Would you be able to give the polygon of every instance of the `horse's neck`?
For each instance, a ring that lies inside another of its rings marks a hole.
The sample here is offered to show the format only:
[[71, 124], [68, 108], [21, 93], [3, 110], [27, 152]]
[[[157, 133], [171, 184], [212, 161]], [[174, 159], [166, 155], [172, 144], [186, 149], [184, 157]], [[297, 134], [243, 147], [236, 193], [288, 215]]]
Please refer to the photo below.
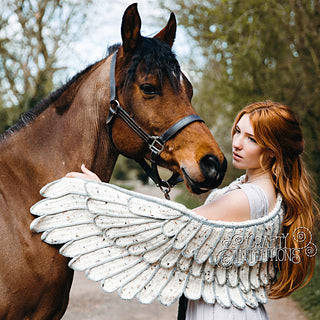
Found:
[[[49, 107], [45, 110], [35, 119], [25, 127], [14, 133], [0, 143], [0, 147], [2, 167], [1, 184], [8, 182], [16, 184], [22, 183], [36, 189], [53, 180], [60, 178], [70, 171], [79, 171], [81, 163], [85, 163], [87, 167], [95, 171], [105, 182], [110, 179], [118, 155], [113, 147], [103, 122], [107, 114], [106, 108], [109, 96], [107, 85], [107, 75], [102, 73], [97, 78], [97, 83], [93, 83], [95, 78], [92, 73], [89, 83], [81, 85], [70, 107], [62, 115], [58, 114], [54, 108]], [[94, 92], [92, 88], [100, 88]]]

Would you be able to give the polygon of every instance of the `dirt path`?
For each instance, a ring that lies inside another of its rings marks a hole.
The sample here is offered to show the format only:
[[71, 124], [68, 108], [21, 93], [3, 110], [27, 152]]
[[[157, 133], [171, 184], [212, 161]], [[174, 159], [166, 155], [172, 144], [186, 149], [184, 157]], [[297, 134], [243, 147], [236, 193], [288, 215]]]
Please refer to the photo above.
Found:
[[[71, 294], [70, 302], [66, 313], [62, 320], [161, 320], [175, 320], [177, 315], [177, 302], [169, 307], [165, 307], [156, 301], [150, 305], [143, 305], [136, 300], [128, 301], [121, 300], [116, 294], [107, 294], [100, 288], [99, 284], [89, 280], [85, 277], [84, 273], [76, 272]], [[289, 319], [292, 320], [308, 320], [298, 308], [294, 301], [288, 298], [278, 300], [270, 300], [266, 306], [267, 311], [271, 320]]]
[[128, 301], [124, 301], [118, 297], [117, 293], [111, 294], [106, 294], [100, 287], [98, 283], [95, 283], [87, 279], [82, 273], [76, 272], [75, 279], [71, 292], [71, 299], [66, 313], [63, 318], [63, 320], [152, 320], [161, 319], [172, 320], [176, 319], [177, 309], [177, 304], [174, 305], [167, 308], [156, 302], [150, 305], [143, 305], [136, 300]]
[[[107, 294], [100, 288], [99, 284], [89, 280], [85, 277], [84, 273], [76, 272], [74, 281], [71, 292], [69, 305], [66, 313], [62, 319], [65, 320], [158, 320], [162, 319], [169, 320], [176, 320], [177, 312], [178, 302], [169, 307], [165, 307], [156, 301], [150, 305], [144, 305], [135, 300], [129, 301], [125, 301], [119, 298], [117, 293], [111, 294]], [[267, 311], [271, 320], [287, 319], [294, 320], [308, 320], [299, 309], [294, 301], [289, 298], [278, 300], [270, 300], [266, 306]], [[147, 186], [142, 186], [136, 191], [156, 196], [163, 197], [162, 193], [155, 188], [151, 188]], [[172, 190], [172, 199], [177, 195], [178, 190]]]

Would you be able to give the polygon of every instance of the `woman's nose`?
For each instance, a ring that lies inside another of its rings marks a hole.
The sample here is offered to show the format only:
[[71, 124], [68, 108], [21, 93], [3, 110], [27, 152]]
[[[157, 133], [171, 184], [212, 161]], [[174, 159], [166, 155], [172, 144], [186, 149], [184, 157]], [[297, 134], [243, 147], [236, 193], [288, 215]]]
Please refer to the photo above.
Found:
[[241, 149], [242, 147], [242, 142], [241, 138], [237, 135], [238, 136], [234, 135], [233, 138], [232, 144], [233, 148], [237, 149]]

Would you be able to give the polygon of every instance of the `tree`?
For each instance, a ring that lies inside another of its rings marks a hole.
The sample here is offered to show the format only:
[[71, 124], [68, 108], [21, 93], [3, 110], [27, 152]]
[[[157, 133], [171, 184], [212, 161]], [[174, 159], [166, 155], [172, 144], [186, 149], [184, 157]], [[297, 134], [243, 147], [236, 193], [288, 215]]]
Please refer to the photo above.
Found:
[[54, 87], [53, 75], [62, 68], [57, 65], [59, 50], [63, 45], [76, 39], [79, 28], [86, 17], [87, 8], [93, 0], [79, 2], [74, 0], [6, 0], [0, 8], [0, 128], [0, 132], [15, 123], [21, 113], [26, 111], [50, 93]]
[[201, 61], [197, 53], [196, 61], [191, 65], [199, 65], [199, 60], [205, 67], [201, 70], [197, 70], [197, 74], [202, 71], [198, 81], [194, 82], [196, 86], [195, 105], [202, 103], [200, 111], [205, 112], [205, 119], [208, 124], [225, 132], [225, 126], [231, 127], [231, 120], [239, 109], [251, 102], [268, 99], [279, 101], [292, 107], [298, 115], [302, 125], [306, 142], [305, 159], [318, 187], [320, 184], [320, 164], [318, 160], [320, 155], [320, 133], [319, 129], [320, 115], [320, 61], [319, 57], [320, 47], [320, 1], [304, 1], [294, 0], [276, 1], [252, 0], [244, 1], [232, 0], [228, 1], [218, 0], [205, 0], [200, 3], [195, 0], [177, 0], [174, 5], [171, 0], [163, 0], [161, 5], [177, 12], [179, 24], [184, 26], [197, 47], [197, 52], [201, 52]]

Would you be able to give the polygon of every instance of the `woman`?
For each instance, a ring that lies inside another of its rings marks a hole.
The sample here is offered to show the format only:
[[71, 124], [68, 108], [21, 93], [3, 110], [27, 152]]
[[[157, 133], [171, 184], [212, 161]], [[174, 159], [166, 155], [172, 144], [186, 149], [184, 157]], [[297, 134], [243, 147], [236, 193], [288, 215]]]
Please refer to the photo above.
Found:
[[[291, 109], [286, 106], [271, 101], [254, 103], [244, 108], [236, 117], [232, 130], [233, 165], [239, 169], [244, 169], [247, 173], [237, 182], [219, 191], [219, 197], [216, 190], [211, 194], [204, 205], [193, 210], [198, 214], [210, 220], [238, 222], [259, 218], [269, 213], [276, 206], [277, 194], [281, 195], [285, 208], [285, 214], [282, 227], [282, 233], [287, 235], [285, 244], [286, 248], [294, 248], [299, 256], [299, 263], [295, 263], [289, 259], [280, 259], [277, 263], [279, 275], [276, 281], [271, 284], [269, 292], [270, 297], [279, 298], [287, 296], [301, 286], [306, 278], [310, 279], [314, 269], [314, 258], [308, 256], [306, 250], [298, 250], [304, 248], [305, 243], [296, 241], [295, 234], [296, 230], [301, 227], [311, 231], [314, 219], [313, 209], [314, 205], [309, 187], [307, 174], [301, 159], [304, 145], [301, 129]], [[184, 313], [187, 320], [222, 319], [269, 319], [261, 302], [256, 309], [246, 305], [242, 310], [235, 307], [225, 308], [218, 303], [208, 304], [201, 300], [188, 301], [186, 310], [186, 304], [181, 303], [179, 319], [184, 319]], [[100, 181], [97, 176], [82, 165], [82, 173], [70, 172], [66, 177], [80, 177]]]

